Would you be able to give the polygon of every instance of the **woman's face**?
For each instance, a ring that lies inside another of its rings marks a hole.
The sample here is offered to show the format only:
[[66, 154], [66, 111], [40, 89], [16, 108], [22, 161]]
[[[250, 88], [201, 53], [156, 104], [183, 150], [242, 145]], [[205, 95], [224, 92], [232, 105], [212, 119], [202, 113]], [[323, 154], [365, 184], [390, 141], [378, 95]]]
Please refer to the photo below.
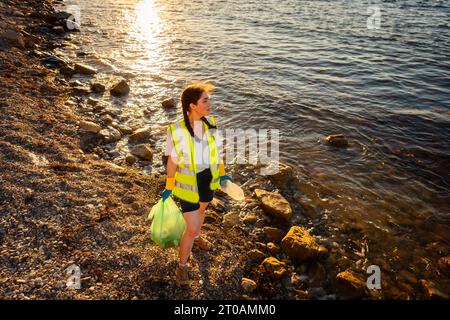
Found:
[[191, 104], [191, 109], [193, 110], [201, 117], [209, 115], [211, 107], [210, 96], [207, 92], [203, 92], [203, 93], [198, 101], [196, 105], [192, 103]]

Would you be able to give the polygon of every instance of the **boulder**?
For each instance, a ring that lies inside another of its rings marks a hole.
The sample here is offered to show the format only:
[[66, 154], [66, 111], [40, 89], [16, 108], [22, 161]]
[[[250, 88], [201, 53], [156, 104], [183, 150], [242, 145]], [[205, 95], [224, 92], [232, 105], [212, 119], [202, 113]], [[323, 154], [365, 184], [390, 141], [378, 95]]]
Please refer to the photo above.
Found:
[[130, 88], [126, 80], [122, 79], [120, 82], [115, 85], [110, 89], [110, 93], [115, 96], [122, 96], [127, 94], [130, 92]]
[[286, 272], [286, 265], [285, 263], [280, 261], [274, 257], [267, 257], [261, 264], [261, 265], [268, 274], [273, 277], [278, 278], [282, 277]]
[[102, 130], [102, 127], [94, 122], [82, 120], [82, 121], [79, 122], [80, 129], [81, 128], [89, 132], [97, 133]]
[[114, 128], [109, 127], [104, 129], [103, 129], [98, 132], [98, 135], [107, 143], [113, 142], [117, 141], [121, 139], [121, 134], [118, 130]]
[[292, 216], [292, 209], [288, 201], [281, 195], [279, 193], [266, 191], [261, 189], [255, 189], [255, 194], [261, 204], [262, 209], [268, 214], [276, 218], [289, 222]]
[[167, 109], [168, 108], [175, 108], [177, 103], [175, 99], [173, 98], [169, 98], [171, 99], [167, 99], [163, 101], [162, 102], [162, 107]]
[[241, 285], [243, 289], [244, 292], [249, 293], [253, 292], [256, 288], [257, 286], [256, 282], [250, 279], [246, 278], [242, 278], [241, 281]]
[[343, 134], [333, 134], [335, 135], [330, 135], [325, 138], [325, 141], [330, 145], [338, 147], [347, 147], [348, 145], [348, 143], [346, 139]]
[[298, 263], [303, 263], [301, 262], [317, 259], [321, 253], [321, 246], [318, 245], [313, 237], [305, 230], [299, 226], [292, 226], [286, 236], [282, 239], [281, 244], [283, 251], [295, 261]]
[[129, 140], [127, 140], [131, 143], [134, 143], [139, 141], [141, 142], [145, 140], [148, 140], [151, 134], [151, 129], [149, 128], [141, 128], [136, 130], [129, 136]]
[[0, 39], [1, 38], [8, 40], [12, 45], [20, 48], [24, 48], [25, 47], [25, 43], [24, 38], [20, 31], [13, 29], [8, 29], [10, 30], [1, 31], [0, 35]]
[[147, 160], [151, 160], [153, 156], [153, 152], [150, 146], [146, 144], [140, 144], [133, 146], [130, 150], [131, 153], [136, 156], [142, 159]]
[[288, 187], [291, 181], [294, 177], [294, 174], [293, 169], [291, 166], [281, 163], [277, 163], [269, 165], [272, 166], [279, 166], [273, 170], [274, 174], [269, 175], [269, 178], [272, 182], [276, 186], [281, 189]]
[[76, 63], [75, 66], [75, 71], [78, 73], [88, 75], [93, 75], [97, 73], [97, 70], [89, 66], [82, 64]]
[[225, 214], [223, 217], [223, 223], [225, 227], [231, 227], [239, 223], [240, 221], [240, 219], [239, 214], [238, 214], [234, 212], [232, 212]]
[[367, 288], [366, 283], [360, 276], [355, 274], [351, 270], [347, 270], [340, 273], [336, 275], [336, 287], [339, 293], [346, 298], [353, 299], [362, 297], [366, 292]]
[[92, 92], [97, 93], [103, 93], [106, 89], [106, 88], [103, 84], [97, 83], [93, 83], [92, 82], [91, 87]]

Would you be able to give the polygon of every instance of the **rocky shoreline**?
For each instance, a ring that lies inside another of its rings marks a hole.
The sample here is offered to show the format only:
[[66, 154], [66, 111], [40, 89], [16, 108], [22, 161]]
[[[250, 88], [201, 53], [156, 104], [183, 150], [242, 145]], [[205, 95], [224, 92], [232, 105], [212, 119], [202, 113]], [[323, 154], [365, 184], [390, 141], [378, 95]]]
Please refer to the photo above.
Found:
[[[68, 61], [56, 55], [53, 49], [70, 44], [70, 33], [77, 30], [67, 28], [68, 13], [54, 11], [53, 6], [56, 1], [31, 0], [27, 1], [6, 1], [1, 4], [0, 59], [1, 92], [0, 97], [0, 153], [2, 169], [0, 204], [0, 298], [7, 299], [321, 299], [375, 299], [448, 298], [449, 285], [446, 279], [450, 268], [449, 257], [444, 255], [436, 264], [441, 282], [421, 279], [410, 273], [401, 278], [410, 279], [401, 286], [392, 284], [395, 280], [382, 282], [382, 290], [367, 290], [365, 271], [341, 255], [340, 244], [320, 239], [322, 221], [314, 208], [299, 197], [299, 193], [314, 197], [307, 183], [299, 180], [290, 166], [281, 164], [279, 173], [268, 178], [257, 174], [258, 166], [234, 166], [229, 172], [237, 182], [242, 183], [247, 197], [244, 203], [236, 203], [219, 191], [207, 212], [204, 234], [214, 243], [214, 251], [207, 253], [194, 249], [191, 276], [193, 280], [189, 288], [176, 288], [174, 275], [177, 253], [176, 249], [162, 250], [150, 241], [147, 213], [159, 199], [164, 183], [164, 174], [144, 175], [141, 168], [153, 161], [153, 133], [166, 127], [129, 127], [123, 124], [123, 118], [100, 99], [105, 94], [120, 96], [128, 94], [130, 86], [123, 78], [111, 83], [92, 82], [84, 83], [72, 78], [75, 74], [94, 75], [96, 70], [77, 61]], [[67, 289], [68, 267], [77, 265], [81, 272], [81, 290]], [[342, 135], [334, 135], [325, 139], [337, 148], [349, 145]], [[130, 152], [122, 156], [114, 147], [125, 139]], [[177, 104], [172, 98], [161, 102], [161, 107], [172, 108]], [[390, 267], [383, 261], [378, 261], [384, 271]]]

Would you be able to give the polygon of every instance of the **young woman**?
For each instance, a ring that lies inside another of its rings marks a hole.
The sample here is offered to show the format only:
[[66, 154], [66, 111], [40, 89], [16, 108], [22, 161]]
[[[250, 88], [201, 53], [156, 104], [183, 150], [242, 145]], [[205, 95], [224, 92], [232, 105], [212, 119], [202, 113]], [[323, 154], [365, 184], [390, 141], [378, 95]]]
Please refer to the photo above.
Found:
[[186, 86], [181, 95], [181, 102], [183, 117], [169, 126], [168, 130], [166, 150], [167, 162], [167, 168], [166, 187], [162, 194], [163, 201], [172, 194], [180, 200], [181, 207], [186, 224], [186, 228], [180, 243], [179, 252], [179, 261], [176, 271], [177, 285], [185, 285], [189, 283], [188, 273], [189, 269], [188, 261], [193, 245], [197, 245], [204, 250], [210, 250], [212, 245], [208, 240], [201, 236], [201, 228], [204, 221], [206, 208], [213, 198], [215, 190], [219, 188], [219, 184], [226, 180], [233, 180], [225, 174], [223, 161], [219, 154], [219, 149], [216, 143], [216, 126], [214, 117], [209, 115], [211, 109], [210, 94], [214, 88], [212, 85], [204, 83], [196, 83]]

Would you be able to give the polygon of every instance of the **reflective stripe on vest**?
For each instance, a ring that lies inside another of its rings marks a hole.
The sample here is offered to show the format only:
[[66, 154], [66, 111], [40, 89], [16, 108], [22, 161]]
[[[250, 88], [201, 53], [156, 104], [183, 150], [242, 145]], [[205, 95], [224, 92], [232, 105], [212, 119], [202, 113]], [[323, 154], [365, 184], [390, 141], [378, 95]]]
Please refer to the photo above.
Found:
[[[196, 172], [197, 172], [195, 149], [193, 137], [190, 134], [183, 120], [180, 120], [170, 125], [170, 129], [172, 134], [175, 150], [179, 157], [179, 162], [177, 166], [177, 171], [175, 175], [175, 187], [172, 193], [177, 197], [187, 202], [195, 203], [199, 203], [199, 196], [197, 186]], [[219, 160], [215, 138], [210, 132], [208, 126], [204, 124], [210, 155], [210, 168], [212, 176], [212, 180], [210, 184], [210, 189], [215, 190], [219, 188], [219, 175], [218, 164]], [[215, 119], [211, 116], [209, 120], [212, 125], [215, 125]]]

